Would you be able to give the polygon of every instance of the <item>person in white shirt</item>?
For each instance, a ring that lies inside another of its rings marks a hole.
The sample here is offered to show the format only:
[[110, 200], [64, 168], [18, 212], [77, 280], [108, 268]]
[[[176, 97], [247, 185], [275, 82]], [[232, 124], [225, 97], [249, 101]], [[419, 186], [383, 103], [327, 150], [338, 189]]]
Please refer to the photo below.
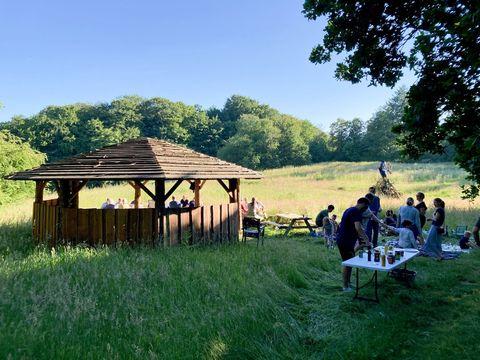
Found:
[[379, 225], [399, 235], [398, 246], [402, 248], [413, 248], [417, 249], [417, 242], [415, 238], [414, 234], [411, 228], [413, 224], [410, 220], [405, 220], [401, 223], [402, 227], [398, 228], [391, 226], [389, 226], [381, 222], [377, 217], [373, 215], [372, 218], [376, 221], [378, 221]]

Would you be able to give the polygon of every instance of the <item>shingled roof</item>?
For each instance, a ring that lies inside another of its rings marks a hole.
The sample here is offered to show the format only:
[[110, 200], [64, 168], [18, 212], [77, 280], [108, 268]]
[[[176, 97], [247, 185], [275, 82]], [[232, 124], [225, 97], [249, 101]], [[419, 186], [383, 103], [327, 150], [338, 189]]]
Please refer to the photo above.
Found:
[[261, 173], [189, 149], [183, 146], [170, 143], [166, 141], [149, 138], [139, 138], [115, 145], [105, 147], [101, 149], [59, 161], [42, 165], [36, 169], [18, 172], [6, 178], [14, 180], [77, 180], [84, 179], [107, 180], [158, 179], [172, 180], [179, 179], [234, 179], [238, 178], [257, 179], [262, 177]]

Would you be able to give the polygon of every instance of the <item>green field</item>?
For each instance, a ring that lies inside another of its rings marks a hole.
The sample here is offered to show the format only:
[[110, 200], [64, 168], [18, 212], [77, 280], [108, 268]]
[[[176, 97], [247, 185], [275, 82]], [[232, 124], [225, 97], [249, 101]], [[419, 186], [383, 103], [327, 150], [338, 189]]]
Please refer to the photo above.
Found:
[[[480, 299], [480, 251], [462, 255], [459, 260], [439, 262], [424, 258], [415, 259], [411, 266], [418, 274], [414, 288], [409, 289], [380, 274], [380, 305], [351, 301], [352, 294], [341, 293], [340, 259], [336, 250], [327, 250], [321, 241], [299, 232], [287, 239], [270, 230], [263, 247], [258, 248], [252, 243], [224, 246], [199, 247], [112, 249], [68, 248], [53, 250], [33, 247], [30, 232], [31, 199], [0, 208], [0, 358], [174, 358], [181, 359], [210, 358], [268, 359], [285, 358], [311, 359], [326, 358], [416, 358], [427, 359], [450, 358], [477, 358], [480, 347], [478, 340]], [[362, 195], [376, 179], [375, 163], [330, 163], [311, 166], [266, 171], [263, 181], [242, 182], [243, 196], [256, 196], [264, 202], [270, 214], [278, 212], [298, 212], [312, 215], [329, 203], [337, 204], [338, 214]], [[438, 195], [446, 200], [447, 224], [472, 224], [480, 212], [477, 205], [461, 200], [459, 186], [463, 183], [464, 173], [450, 164], [394, 164], [393, 181], [405, 196], [424, 190], [429, 201]], [[81, 191], [80, 206], [99, 206], [106, 196], [132, 198], [133, 191], [128, 185]], [[226, 195], [216, 183], [207, 184], [202, 195], [205, 203], [226, 202]], [[385, 200], [383, 208], [397, 208], [402, 201]], [[190, 194], [185, 187], [178, 194]]]

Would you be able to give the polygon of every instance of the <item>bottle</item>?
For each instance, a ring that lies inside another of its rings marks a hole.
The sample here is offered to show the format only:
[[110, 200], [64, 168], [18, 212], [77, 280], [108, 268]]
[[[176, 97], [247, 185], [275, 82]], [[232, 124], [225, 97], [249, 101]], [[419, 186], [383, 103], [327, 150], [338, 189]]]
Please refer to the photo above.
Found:
[[369, 245], [367, 254], [368, 256], [368, 260], [370, 263], [371, 259], [371, 255], [372, 255], [371, 251], [371, 247]]
[[383, 254], [381, 256], [381, 266], [384, 267], [386, 266], [386, 256], [387, 255]]

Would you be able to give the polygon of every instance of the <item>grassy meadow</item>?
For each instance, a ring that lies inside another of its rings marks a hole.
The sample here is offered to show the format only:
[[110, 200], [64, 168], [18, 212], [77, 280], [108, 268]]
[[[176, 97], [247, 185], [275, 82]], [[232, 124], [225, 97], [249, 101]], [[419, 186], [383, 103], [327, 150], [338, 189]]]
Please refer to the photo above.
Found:
[[[381, 304], [351, 302], [352, 294], [341, 293], [340, 259], [336, 250], [327, 250], [321, 241], [298, 231], [288, 238], [270, 230], [264, 246], [258, 248], [252, 243], [225, 246], [161, 248], [126, 248], [114, 249], [62, 248], [54, 250], [33, 246], [30, 234], [31, 198], [0, 208], [0, 358], [59, 358], [244, 359], [364, 359], [403, 358], [407, 359], [476, 358], [480, 348], [478, 340], [480, 299], [480, 250], [462, 255], [458, 260], [438, 262], [425, 258], [416, 258], [409, 267], [418, 273], [413, 290], [379, 274]], [[329, 203], [335, 203], [339, 215], [377, 180], [376, 163], [329, 163], [310, 166], [265, 171], [263, 181], [242, 181], [242, 197], [256, 196], [266, 205], [268, 213], [293, 212], [314, 215]], [[428, 201], [440, 195], [447, 202], [447, 224], [472, 224], [480, 212], [476, 204], [460, 200], [460, 188], [465, 174], [450, 164], [394, 164], [392, 180], [405, 197], [421, 190], [426, 193]], [[79, 201], [82, 207], [99, 207], [106, 197], [132, 199], [133, 189], [127, 185], [82, 190]], [[202, 191], [202, 200], [205, 204], [226, 202], [226, 195], [217, 183], [207, 183]], [[384, 209], [399, 207], [403, 201], [382, 199]], [[191, 194], [184, 186], [175, 194]]]

